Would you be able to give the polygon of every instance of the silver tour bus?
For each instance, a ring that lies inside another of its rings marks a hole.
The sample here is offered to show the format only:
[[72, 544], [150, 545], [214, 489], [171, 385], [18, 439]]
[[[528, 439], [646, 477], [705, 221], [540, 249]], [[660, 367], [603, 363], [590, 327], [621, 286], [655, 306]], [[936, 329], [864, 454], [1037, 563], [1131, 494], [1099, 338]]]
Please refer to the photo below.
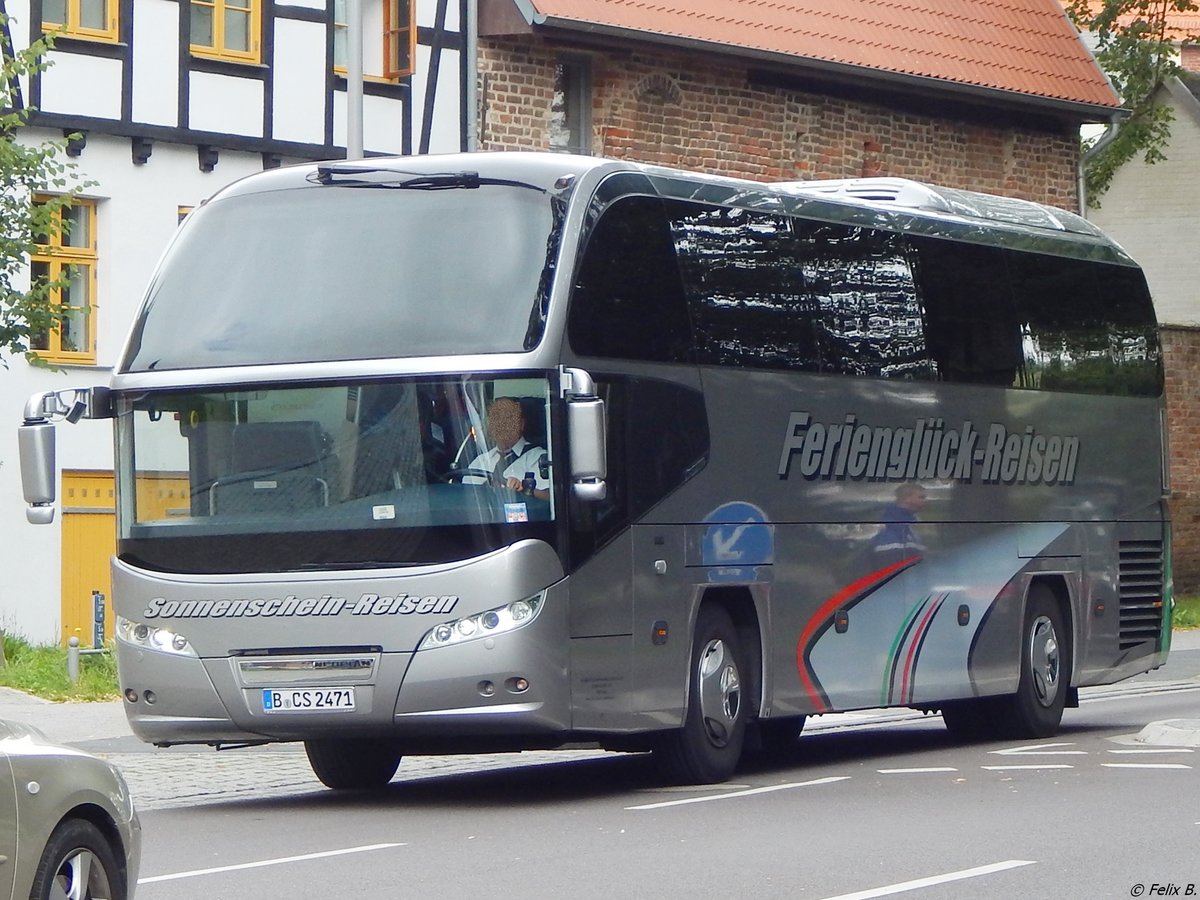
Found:
[[768, 185], [607, 160], [554, 154], [504, 153], [337, 162], [267, 171], [228, 186], [190, 216], [165, 254], [109, 384], [33, 396], [19, 432], [30, 520], [54, 514], [53, 421], [114, 419], [118, 542], [112, 566], [120, 682], [132, 731], [157, 745], [303, 741], [317, 777], [334, 789], [384, 786], [405, 754], [511, 751], [589, 741], [614, 750], [650, 750], [666, 778], [694, 784], [728, 779], [746, 747], [791, 745], [808, 715], [884, 706], [936, 711], [960, 735], [1050, 736], [1082, 686], [1112, 683], [1165, 663], [1171, 612], [1161, 350], [1144, 276], [1122, 250], [1079, 216], [1036, 204], [890, 179]]

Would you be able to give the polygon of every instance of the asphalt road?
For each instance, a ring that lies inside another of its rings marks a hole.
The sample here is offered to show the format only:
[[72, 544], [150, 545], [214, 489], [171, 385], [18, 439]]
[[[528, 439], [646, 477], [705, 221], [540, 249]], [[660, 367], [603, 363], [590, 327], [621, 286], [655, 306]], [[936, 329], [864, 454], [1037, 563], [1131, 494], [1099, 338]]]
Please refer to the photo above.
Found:
[[1019, 744], [956, 744], [939, 719], [899, 711], [817, 718], [788, 757], [747, 765], [729, 785], [665, 789], [645, 757], [588, 751], [406, 760], [389, 789], [369, 797], [339, 795], [321, 788], [296, 747], [223, 752], [129, 750], [123, 742], [91, 742], [120, 762], [141, 805], [146, 838], [139, 898], [340, 897], [426, 897], [432, 892], [486, 898], [749, 897], [861, 898], [896, 895], [931, 898], [1200, 896], [1200, 747], [1168, 746], [1151, 735], [1150, 723], [1200, 721], [1200, 641], [1174, 652], [1168, 667], [1121, 685], [1085, 691], [1081, 708], [1068, 711], [1056, 738]]

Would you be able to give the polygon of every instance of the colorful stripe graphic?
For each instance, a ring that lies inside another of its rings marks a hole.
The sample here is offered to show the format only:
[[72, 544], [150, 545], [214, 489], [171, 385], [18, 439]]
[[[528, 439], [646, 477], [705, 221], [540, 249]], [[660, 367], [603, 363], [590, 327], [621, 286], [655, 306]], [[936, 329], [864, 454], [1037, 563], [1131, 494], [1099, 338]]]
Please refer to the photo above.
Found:
[[821, 687], [808, 658], [813, 646], [821, 635], [828, 629], [837, 610], [851, 608], [907, 569], [921, 561], [921, 556], [914, 556], [871, 573], [848, 585], [824, 602], [804, 626], [797, 644], [797, 667], [802, 686], [812, 705], [814, 712], [828, 712], [831, 708], [827, 695]]
[[[884, 690], [883, 703], [888, 706], [894, 703], [905, 704], [912, 702], [915, 690], [915, 672], [920, 652], [933, 621], [947, 597], [947, 592], [936, 596], [927, 597], [915, 607], [913, 614], [898, 634], [893, 646], [893, 654], [888, 667], [890, 678]], [[900, 677], [899, 695], [895, 694], [898, 673]], [[897, 651], [902, 647], [907, 648], [903, 654]], [[903, 666], [898, 665], [903, 655]]]

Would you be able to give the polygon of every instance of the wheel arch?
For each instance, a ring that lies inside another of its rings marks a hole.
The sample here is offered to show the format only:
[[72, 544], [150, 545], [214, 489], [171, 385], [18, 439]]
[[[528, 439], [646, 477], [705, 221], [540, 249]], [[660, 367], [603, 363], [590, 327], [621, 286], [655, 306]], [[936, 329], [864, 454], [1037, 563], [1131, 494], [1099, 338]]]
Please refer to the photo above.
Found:
[[66, 823], [75, 820], [85, 821], [96, 827], [112, 849], [122, 881], [126, 885], [126, 892], [131, 892], [130, 875], [127, 863], [127, 848], [117, 823], [105, 808], [95, 803], [83, 802], [73, 807], [62, 815], [50, 831], [51, 834]]

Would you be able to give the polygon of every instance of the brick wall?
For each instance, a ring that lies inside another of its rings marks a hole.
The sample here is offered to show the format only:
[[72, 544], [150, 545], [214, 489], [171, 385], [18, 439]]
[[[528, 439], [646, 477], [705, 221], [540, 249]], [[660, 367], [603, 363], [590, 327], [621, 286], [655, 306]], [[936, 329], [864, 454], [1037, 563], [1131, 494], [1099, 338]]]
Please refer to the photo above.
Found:
[[[700, 64], [697, 55], [656, 49], [652, 52], [618, 51], [591, 54], [593, 76], [592, 149], [595, 154], [768, 181], [876, 175], [908, 177], [949, 186], [1000, 193], [1076, 210], [1078, 141], [1074, 135], [967, 123], [956, 119], [897, 112], [887, 106], [750, 83], [744, 66]], [[480, 149], [548, 149], [556, 48], [537, 35], [481, 39], [480, 68]]]
[[1200, 328], [1167, 325], [1161, 330], [1167, 385], [1168, 435], [1171, 454], [1171, 505], [1173, 536], [1173, 567], [1176, 592], [1192, 594], [1200, 592], [1200, 401]]
[[[1072, 210], [1077, 209], [1077, 138], [1072, 134], [1002, 128], [895, 111], [885, 106], [787, 89], [748, 85], [744, 68], [698, 65], [695, 54], [620, 52], [593, 55], [592, 150], [597, 154], [761, 180], [774, 180], [889, 175], [1031, 199]], [[535, 35], [516, 38], [488, 38], [481, 41], [481, 149], [544, 149], [548, 147], [556, 49]], [[1172, 462], [1175, 582], [1180, 592], [1200, 591], [1200, 399], [1200, 338], [1200, 328], [1165, 326], [1163, 332]]]

